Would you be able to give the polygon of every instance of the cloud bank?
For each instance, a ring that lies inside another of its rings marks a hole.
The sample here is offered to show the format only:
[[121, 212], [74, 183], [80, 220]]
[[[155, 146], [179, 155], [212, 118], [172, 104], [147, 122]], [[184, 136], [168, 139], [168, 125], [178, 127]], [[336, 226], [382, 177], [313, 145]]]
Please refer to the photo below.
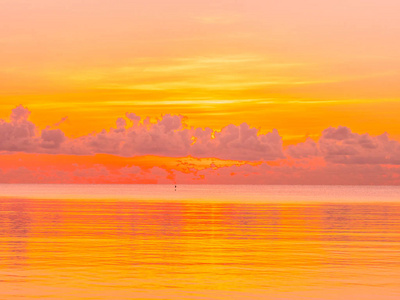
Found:
[[[396, 185], [400, 184], [400, 143], [389, 138], [387, 132], [375, 137], [367, 133], [359, 134], [344, 126], [326, 128], [317, 140], [308, 139], [304, 142], [283, 148], [282, 138], [276, 129], [264, 134], [245, 123], [239, 125], [228, 124], [219, 131], [214, 131], [210, 128], [197, 128], [187, 126], [184, 116], [167, 114], [154, 121], [129, 112], [117, 119], [111, 128], [76, 138], [67, 137], [57, 124], [41, 129], [29, 120], [31, 112], [21, 105], [13, 109], [8, 120], [0, 120], [0, 156], [3, 161], [0, 176], [0, 182], [50, 182], [91, 183], [219, 183], [242, 184], [387, 184]], [[15, 159], [24, 154], [24, 165]], [[71, 161], [69, 167], [64, 166], [60, 161]], [[119, 165], [115, 167], [111, 162], [120, 161]], [[94, 158], [99, 158], [96, 163], [90, 162]]]
[[126, 113], [125, 118], [121, 117], [116, 120], [115, 127], [88, 135], [73, 139], [67, 138], [61, 130], [48, 128], [41, 130], [34, 124], [28, 120], [30, 113], [28, 109], [20, 105], [12, 110], [10, 121], [0, 120], [0, 151], [16, 152], [58, 154], [72, 154], [87, 155], [103, 153], [128, 157], [142, 155], [154, 155], [176, 157], [192, 156], [199, 157], [213, 157], [221, 159], [254, 161], [259, 160], [272, 160], [283, 158], [282, 139], [277, 130], [264, 134], [259, 134], [258, 130], [245, 123], [238, 125], [229, 124], [217, 133], [209, 128], [189, 128], [184, 122], [184, 116], [166, 114], [156, 121], [152, 123], [149, 118], [142, 118], [133, 113]]

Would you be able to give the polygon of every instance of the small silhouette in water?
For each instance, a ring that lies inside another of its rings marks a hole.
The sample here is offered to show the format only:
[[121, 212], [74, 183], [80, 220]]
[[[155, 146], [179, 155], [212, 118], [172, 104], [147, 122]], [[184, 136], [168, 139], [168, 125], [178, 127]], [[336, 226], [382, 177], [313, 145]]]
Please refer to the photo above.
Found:
[[177, 187], [175, 184], [175, 192]]

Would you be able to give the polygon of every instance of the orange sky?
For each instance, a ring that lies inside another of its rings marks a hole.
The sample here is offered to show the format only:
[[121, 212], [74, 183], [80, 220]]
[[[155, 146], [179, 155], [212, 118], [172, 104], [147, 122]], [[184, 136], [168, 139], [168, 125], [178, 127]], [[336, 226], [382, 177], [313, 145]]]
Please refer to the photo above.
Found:
[[307, 135], [317, 141], [327, 127], [347, 126], [354, 132], [374, 136], [387, 132], [391, 139], [400, 141], [400, 125], [397, 114], [400, 109], [400, 24], [398, 17], [400, 2], [394, 0], [284, 1], [234, 0], [206, 1], [188, 0], [156, 1], [101, 0], [67, 1], [39, 0], [32, 2], [21, 0], [4, 0], [1, 5], [0, 56], [0, 118], [8, 120], [11, 110], [20, 104], [32, 111], [29, 118], [40, 130], [67, 118], [59, 127], [68, 138], [76, 138], [115, 126], [116, 119], [130, 112], [145, 117], [159, 118], [165, 114], [179, 114], [185, 116], [185, 123], [190, 126], [220, 130], [229, 124], [238, 125], [245, 122], [263, 134], [278, 128], [284, 147], [306, 141]]

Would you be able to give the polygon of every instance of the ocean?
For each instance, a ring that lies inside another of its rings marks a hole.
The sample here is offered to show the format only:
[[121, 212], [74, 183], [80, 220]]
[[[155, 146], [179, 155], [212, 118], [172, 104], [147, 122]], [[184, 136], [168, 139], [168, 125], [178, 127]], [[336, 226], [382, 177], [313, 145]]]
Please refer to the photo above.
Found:
[[168, 185], [51, 185], [1, 184], [0, 189], [0, 299], [275, 299], [400, 299], [400, 187], [368, 186], [265, 186], [187, 185]]

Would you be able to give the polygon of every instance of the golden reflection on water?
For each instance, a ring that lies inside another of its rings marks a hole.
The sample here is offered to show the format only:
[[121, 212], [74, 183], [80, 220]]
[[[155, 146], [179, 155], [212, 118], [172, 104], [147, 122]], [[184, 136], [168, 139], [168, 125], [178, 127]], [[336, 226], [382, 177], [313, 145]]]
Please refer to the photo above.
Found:
[[23, 199], [0, 199], [0, 299], [131, 299], [396, 299], [400, 299], [400, 205], [395, 203], [372, 204], [368, 203], [303, 204], [267, 203], [223, 203], [121, 201], [91, 200], [83, 201]]

